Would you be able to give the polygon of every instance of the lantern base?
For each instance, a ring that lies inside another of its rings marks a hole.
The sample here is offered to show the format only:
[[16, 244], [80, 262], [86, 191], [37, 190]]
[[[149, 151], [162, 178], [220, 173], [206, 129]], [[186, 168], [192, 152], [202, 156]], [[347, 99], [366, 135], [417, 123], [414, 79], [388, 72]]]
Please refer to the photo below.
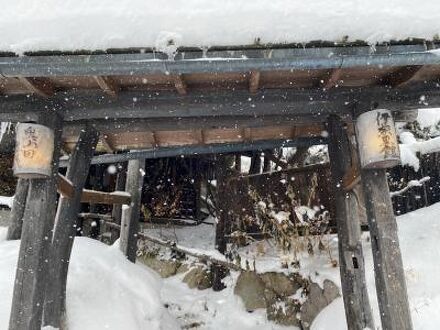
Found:
[[373, 160], [368, 163], [364, 164], [362, 164], [362, 168], [365, 169], [385, 169], [394, 167], [401, 164], [400, 159], [401, 158], [393, 158], [391, 159], [386, 159], [388, 160], [380, 159], [379, 161], [375, 161]]
[[19, 178], [28, 179], [46, 179], [50, 177], [52, 172], [48, 171], [42, 171], [40, 168], [38, 172], [33, 168], [22, 168], [18, 169], [14, 168], [14, 175]]

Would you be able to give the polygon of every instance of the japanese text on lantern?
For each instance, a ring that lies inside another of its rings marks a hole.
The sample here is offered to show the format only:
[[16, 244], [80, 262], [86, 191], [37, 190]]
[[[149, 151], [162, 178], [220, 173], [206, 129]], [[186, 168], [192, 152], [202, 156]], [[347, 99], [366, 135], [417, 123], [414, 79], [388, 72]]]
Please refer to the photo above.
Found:
[[378, 127], [378, 131], [381, 141], [381, 151], [385, 158], [393, 157], [397, 151], [397, 146], [395, 142], [393, 127], [390, 125], [393, 125], [390, 114], [387, 112], [377, 112], [376, 122]]
[[23, 156], [26, 158], [33, 158], [35, 154], [35, 149], [38, 149], [38, 136], [35, 128], [31, 126], [29, 126], [24, 130], [25, 138], [22, 151], [23, 151]]

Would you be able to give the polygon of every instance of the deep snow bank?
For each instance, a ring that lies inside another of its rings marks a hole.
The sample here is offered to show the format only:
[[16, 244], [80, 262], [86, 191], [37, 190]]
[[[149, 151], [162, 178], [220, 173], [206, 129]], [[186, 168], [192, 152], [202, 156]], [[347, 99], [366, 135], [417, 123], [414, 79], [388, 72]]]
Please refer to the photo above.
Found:
[[[178, 319], [188, 318], [202, 324], [202, 329], [282, 329], [267, 321], [263, 312], [258, 311], [247, 315], [238, 298], [232, 294], [233, 278], [227, 277], [228, 289], [218, 293], [211, 290], [197, 291], [188, 289], [178, 276], [163, 280], [158, 279], [153, 273], [144, 267], [132, 264], [125, 260], [116, 247], [108, 247], [99, 242], [84, 238], [78, 238], [75, 243], [68, 285], [68, 313], [70, 330], [123, 329], [131, 330], [150, 329], [180, 329], [168, 312], [172, 313]], [[429, 207], [398, 217], [398, 226], [411, 310], [415, 329], [437, 330], [440, 323], [440, 262], [440, 202]], [[3, 242], [0, 246], [0, 330], [7, 329], [19, 242]], [[301, 261], [301, 272], [318, 282], [328, 278], [336, 283], [340, 283], [339, 270], [331, 266], [326, 255], [317, 254], [313, 257], [304, 257]], [[319, 315], [312, 326], [313, 330], [341, 330], [346, 329], [342, 299], [338, 298]], [[374, 310], [376, 325], [380, 324], [375, 291], [371, 246], [367, 235], [363, 234], [363, 241], [367, 273], [366, 278], [372, 306]], [[213, 241], [207, 231], [210, 226], [201, 227], [204, 234], [194, 232], [199, 228], [191, 228], [192, 233], [184, 232], [185, 239], [179, 243], [191, 244], [208, 249]], [[279, 270], [279, 260], [277, 256], [269, 254], [256, 260], [258, 270]], [[333, 236], [328, 236], [332, 256], [337, 256], [337, 239]], [[5, 238], [6, 228], [0, 228], [0, 241]], [[167, 312], [162, 306], [162, 300], [170, 306]]]
[[[423, 330], [438, 330], [440, 322], [440, 264], [437, 260], [440, 260], [440, 202], [434, 205], [398, 217], [398, 225], [400, 244], [402, 252], [410, 306], [414, 329]], [[342, 298], [338, 298], [319, 315], [312, 326], [312, 330], [329, 330], [333, 329], [344, 330], [346, 326]], [[375, 315], [376, 327], [380, 322], [375, 292], [373, 266], [370, 242], [365, 240], [366, 236], [364, 234], [364, 248], [366, 267], [366, 277], [371, 303]], [[334, 268], [331, 278], [340, 283], [339, 270]], [[325, 266], [320, 266], [325, 271]]]
[[227, 0], [221, 1], [181, 0], [156, 1], [152, 0], [113, 0], [109, 1], [93, 0], [48, 0], [42, 1], [17, 0], [3, 1], [0, 13], [0, 51], [19, 52], [45, 50], [90, 50], [135, 47], [155, 47], [161, 51], [171, 40], [175, 46], [198, 47], [250, 45], [256, 43], [302, 43], [319, 40], [334, 41], [348, 40], [349, 41], [362, 40], [370, 43], [411, 38], [424, 38], [432, 40], [440, 33], [440, 2], [436, 0], [415, 1], [411, 0], [352, 0], [348, 1], [332, 0], [305, 1], [301, 0]]
[[[126, 260], [115, 246], [109, 247], [99, 242], [85, 238], [76, 238], [74, 246], [68, 281], [67, 303], [68, 317], [68, 325], [70, 330], [125, 329], [129, 330], [148, 329], [177, 329], [175, 322], [162, 305], [159, 295], [161, 283], [154, 273], [143, 267], [132, 264]], [[16, 263], [19, 246], [19, 241], [0, 242], [0, 329], [7, 329], [9, 317]]]

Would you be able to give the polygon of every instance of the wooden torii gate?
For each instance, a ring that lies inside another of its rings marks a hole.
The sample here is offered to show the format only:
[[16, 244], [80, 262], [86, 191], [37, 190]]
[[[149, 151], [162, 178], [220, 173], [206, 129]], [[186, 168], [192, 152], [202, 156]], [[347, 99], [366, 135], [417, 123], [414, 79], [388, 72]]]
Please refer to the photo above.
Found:
[[[352, 181], [361, 178], [366, 198], [366, 206], [372, 240], [377, 292], [383, 329], [412, 329], [411, 320], [395, 219], [393, 214], [384, 170], [358, 170], [357, 147], [353, 124], [359, 114], [379, 107], [394, 111], [396, 117], [411, 118], [411, 109], [440, 106], [440, 92], [437, 81], [440, 76], [440, 58], [428, 51], [437, 45], [426, 44], [377, 46], [374, 50], [368, 46], [221, 50], [207, 51], [181, 50], [173, 60], [154, 52], [104, 54], [3, 57], [0, 63], [0, 121], [17, 122], [36, 122], [52, 128], [56, 134], [51, 178], [20, 180], [17, 195], [25, 204], [14, 203], [14, 219], [24, 219], [10, 323], [10, 330], [40, 329], [42, 323], [59, 328], [65, 308], [65, 292], [68, 262], [74, 234], [74, 219], [77, 215], [85, 181], [90, 164], [128, 162], [128, 177], [125, 189], [131, 193], [131, 207], [123, 217], [123, 251], [133, 262], [138, 216], [140, 179], [139, 174], [143, 159], [205, 153], [229, 153], [289, 146], [309, 146], [317, 144], [328, 144], [336, 203], [342, 288], [348, 327], [352, 329], [374, 328], [366, 287], [358, 216], [355, 212]], [[58, 169], [60, 165], [68, 167], [67, 178], [74, 185], [71, 199], [61, 197], [56, 204]], [[68, 159], [60, 158], [61, 153], [69, 155]]]

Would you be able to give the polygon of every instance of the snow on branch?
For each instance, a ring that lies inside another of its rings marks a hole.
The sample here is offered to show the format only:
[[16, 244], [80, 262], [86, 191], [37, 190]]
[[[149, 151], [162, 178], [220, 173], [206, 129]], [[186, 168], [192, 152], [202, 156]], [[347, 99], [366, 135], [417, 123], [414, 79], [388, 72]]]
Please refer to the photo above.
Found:
[[403, 188], [397, 191], [390, 192], [390, 196], [393, 197], [401, 195], [413, 187], [418, 187], [424, 185], [422, 184], [426, 182], [431, 179], [429, 178], [431, 177], [427, 176], [419, 180], [410, 180], [407, 185]]
[[[427, 154], [431, 153], [440, 152], [440, 136], [426, 141], [415, 141], [414, 136], [412, 139], [407, 136], [403, 144], [400, 144], [401, 157], [401, 161], [402, 165], [408, 165], [413, 167], [417, 172], [420, 166], [420, 161], [416, 154]], [[400, 136], [402, 140], [402, 133]], [[412, 134], [408, 132], [404, 133]]]
[[202, 252], [196, 249], [184, 247], [181, 246], [172, 241], [165, 241], [147, 234], [139, 232], [138, 235], [140, 237], [147, 240], [160, 245], [165, 246], [175, 251], [197, 258], [203, 262], [209, 262], [223, 266], [233, 270], [239, 271], [243, 270], [239, 265], [226, 261], [225, 256], [215, 251], [208, 252]]
[[0, 196], [0, 205], [2, 206], [6, 206], [10, 208], [12, 208], [14, 197]]

